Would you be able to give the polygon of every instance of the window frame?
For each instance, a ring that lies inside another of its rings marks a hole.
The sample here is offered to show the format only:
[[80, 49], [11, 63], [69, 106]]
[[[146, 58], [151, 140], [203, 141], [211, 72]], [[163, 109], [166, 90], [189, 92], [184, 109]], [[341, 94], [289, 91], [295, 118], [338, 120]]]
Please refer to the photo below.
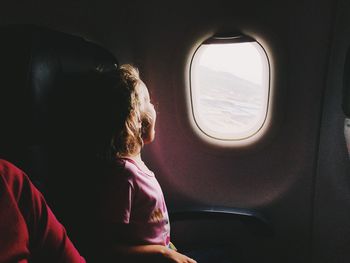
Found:
[[[208, 140], [215, 145], [224, 146], [235, 146], [244, 145], [258, 139], [268, 125], [267, 122], [268, 122], [271, 105], [271, 81], [272, 75], [271, 64], [270, 59], [266, 50], [260, 42], [253, 38], [249, 36], [241, 34], [235, 34], [231, 36], [226, 36], [216, 35], [209, 38], [200, 43], [191, 55], [189, 66], [189, 90], [190, 114], [195, 125], [194, 125], [198, 135], [203, 139]], [[267, 95], [266, 106], [266, 110], [263, 116], [261, 124], [257, 130], [249, 135], [241, 138], [235, 138], [231, 139], [223, 138], [218, 138], [214, 136], [209, 134], [199, 125], [195, 115], [194, 102], [192, 74], [193, 66], [193, 62], [197, 51], [203, 46], [201, 45], [221, 44], [248, 43], [246, 42], [253, 42], [259, 45], [265, 56], [267, 63], [267, 89], [266, 93]]]

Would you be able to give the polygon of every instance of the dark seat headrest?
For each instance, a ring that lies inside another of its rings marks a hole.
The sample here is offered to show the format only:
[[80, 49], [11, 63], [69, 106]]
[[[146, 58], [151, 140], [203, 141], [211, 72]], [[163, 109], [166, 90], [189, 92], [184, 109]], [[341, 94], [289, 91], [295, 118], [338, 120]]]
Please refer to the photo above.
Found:
[[348, 49], [345, 60], [344, 70], [343, 77], [343, 94], [342, 107], [343, 111], [346, 116], [346, 117], [350, 118], [350, 49]]
[[[0, 45], [0, 113], [1, 118], [0, 133], [0, 148], [37, 144], [45, 137], [47, 122], [53, 117], [48, 114], [52, 97], [65, 87], [74, 88], [70, 86], [67, 80], [88, 76], [91, 72], [111, 72], [115, 70], [117, 60], [109, 51], [98, 45], [80, 37], [32, 25], [9, 25], [0, 27], [0, 34], [1, 38]], [[63, 109], [65, 102], [61, 101]], [[75, 107], [79, 107], [78, 100]], [[83, 97], [84, 93], [79, 95]]]

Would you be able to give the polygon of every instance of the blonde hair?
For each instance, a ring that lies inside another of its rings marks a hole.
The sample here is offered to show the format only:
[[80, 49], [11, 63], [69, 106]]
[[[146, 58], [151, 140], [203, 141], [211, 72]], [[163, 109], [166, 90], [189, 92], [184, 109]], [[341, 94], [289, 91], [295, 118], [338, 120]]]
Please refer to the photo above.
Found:
[[141, 114], [140, 110], [141, 104], [139, 96], [139, 91], [138, 87], [142, 82], [140, 78], [138, 69], [130, 64], [124, 64], [117, 69], [118, 77], [117, 85], [119, 101], [118, 112], [119, 117], [116, 131], [112, 139], [112, 145], [117, 156], [126, 156], [136, 154], [139, 149], [143, 147]]

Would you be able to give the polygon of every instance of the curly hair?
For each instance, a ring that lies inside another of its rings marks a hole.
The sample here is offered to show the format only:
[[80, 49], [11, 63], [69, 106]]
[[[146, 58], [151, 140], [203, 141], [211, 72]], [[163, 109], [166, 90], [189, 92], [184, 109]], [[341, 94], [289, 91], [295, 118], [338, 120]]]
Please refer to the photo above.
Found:
[[130, 64], [125, 64], [120, 66], [117, 70], [118, 82], [117, 80], [118, 98], [118, 111], [117, 126], [111, 142], [115, 153], [118, 156], [123, 156], [136, 154], [140, 147], [143, 147], [142, 132], [142, 125], [140, 109], [141, 105], [138, 87], [141, 82], [138, 69]]

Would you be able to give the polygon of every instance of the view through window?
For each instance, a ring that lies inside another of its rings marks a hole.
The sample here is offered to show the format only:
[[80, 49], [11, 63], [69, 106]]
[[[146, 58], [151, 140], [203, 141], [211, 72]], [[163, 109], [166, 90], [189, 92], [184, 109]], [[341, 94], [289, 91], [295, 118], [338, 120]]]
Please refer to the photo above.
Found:
[[191, 78], [191, 90], [192, 108], [195, 121], [199, 128], [207, 135], [214, 138], [222, 140], [241, 140], [249, 137], [257, 133], [264, 123], [267, 114], [269, 95], [269, 63], [265, 52], [258, 42], [251, 41], [246, 42], [230, 43], [218, 43], [202, 44], [196, 51], [192, 60], [190, 76]]

